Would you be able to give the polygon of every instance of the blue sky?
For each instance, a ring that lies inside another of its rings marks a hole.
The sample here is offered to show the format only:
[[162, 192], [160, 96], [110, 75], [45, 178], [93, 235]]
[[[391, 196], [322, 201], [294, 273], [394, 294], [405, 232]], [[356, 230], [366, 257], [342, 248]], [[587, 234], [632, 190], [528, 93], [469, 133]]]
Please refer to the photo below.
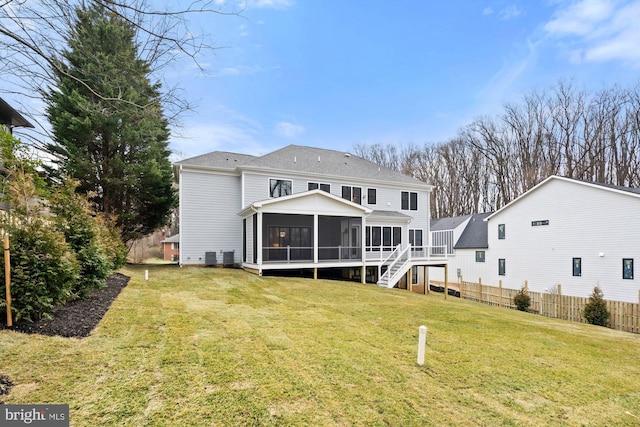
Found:
[[182, 129], [175, 129], [170, 143], [176, 160], [220, 149], [259, 155], [292, 143], [350, 151], [355, 144], [422, 144], [446, 141], [455, 136], [458, 130], [479, 116], [498, 114], [505, 102], [519, 101], [524, 93], [549, 88], [562, 79], [571, 80], [579, 87], [590, 91], [616, 84], [627, 86], [640, 82], [640, 1], [590, 0], [566, 1], [470, 1], [288, 0], [246, 0], [241, 16], [218, 16], [192, 22], [193, 32], [206, 31], [221, 49], [200, 59], [204, 72], [188, 64], [165, 75], [168, 82], [178, 82], [198, 109], [182, 119]]

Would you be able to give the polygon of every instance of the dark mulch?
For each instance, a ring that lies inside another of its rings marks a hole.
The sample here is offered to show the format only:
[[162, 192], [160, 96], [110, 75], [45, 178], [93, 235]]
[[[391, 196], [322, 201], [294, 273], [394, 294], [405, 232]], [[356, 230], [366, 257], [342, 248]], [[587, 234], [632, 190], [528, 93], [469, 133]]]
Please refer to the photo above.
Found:
[[10, 391], [14, 384], [12, 383], [8, 377], [1, 375], [0, 376], [0, 396], [4, 395], [8, 395]]
[[107, 278], [106, 288], [94, 291], [86, 298], [72, 301], [58, 308], [53, 314], [53, 318], [49, 320], [43, 319], [36, 322], [30, 322], [22, 320], [14, 323], [12, 327], [8, 328], [5, 323], [0, 323], [0, 329], [8, 329], [24, 333], [79, 338], [87, 337], [102, 318], [120, 292], [128, 284], [130, 277], [116, 273]]

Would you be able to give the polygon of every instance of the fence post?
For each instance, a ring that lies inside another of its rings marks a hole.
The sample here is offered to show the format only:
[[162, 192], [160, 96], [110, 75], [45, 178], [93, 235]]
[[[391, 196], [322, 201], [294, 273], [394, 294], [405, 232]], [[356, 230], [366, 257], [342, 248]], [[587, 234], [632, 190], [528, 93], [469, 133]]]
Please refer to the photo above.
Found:
[[478, 302], [482, 303], [482, 282], [481, 278], [479, 278], [478, 287]]
[[557, 288], [558, 305], [559, 309], [558, 318], [560, 319], [567, 320], [564, 317], [562, 299], [562, 289], [561, 284], [558, 283]]
[[7, 326], [10, 327], [12, 326], [11, 299], [10, 284], [10, 257], [9, 242], [9, 238], [6, 233], [4, 236], [4, 249], [5, 271], [5, 276], [6, 298], [6, 306]]
[[447, 299], [448, 291], [448, 264], [445, 264], [444, 269], [445, 267], [444, 282], [444, 297], [445, 301]]
[[499, 305], [502, 309], [503, 305], [503, 287], [502, 280], [499, 280]]

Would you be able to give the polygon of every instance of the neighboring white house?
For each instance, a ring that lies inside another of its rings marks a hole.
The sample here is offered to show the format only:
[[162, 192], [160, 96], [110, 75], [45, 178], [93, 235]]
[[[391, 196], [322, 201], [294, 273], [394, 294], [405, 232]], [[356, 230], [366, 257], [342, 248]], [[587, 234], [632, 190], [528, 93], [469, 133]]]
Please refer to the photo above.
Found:
[[431, 186], [420, 181], [345, 152], [292, 145], [259, 157], [226, 152], [215, 152], [177, 162], [174, 169], [179, 186], [180, 206], [180, 265], [235, 265], [260, 273], [272, 270], [308, 270], [316, 277], [319, 270], [337, 272], [341, 277], [393, 286], [409, 271], [413, 272], [410, 278], [414, 284], [421, 276], [419, 266], [446, 265], [446, 255], [443, 248], [430, 246], [429, 213]]
[[[636, 277], [635, 263], [640, 260], [640, 189], [614, 186], [581, 181], [557, 176], [551, 176], [496, 212], [486, 217], [487, 247], [484, 253], [484, 262], [471, 263], [471, 259], [483, 249], [479, 247], [471, 247], [464, 257], [456, 247], [455, 254], [449, 258], [450, 276], [460, 269], [464, 280], [474, 282], [480, 277], [483, 284], [496, 285], [501, 279], [504, 287], [518, 289], [527, 281], [529, 290], [540, 292], [553, 292], [560, 283], [563, 295], [588, 297], [596, 285], [600, 286], [607, 300], [638, 302], [640, 287], [640, 278]], [[470, 246], [480, 246], [479, 240]]]

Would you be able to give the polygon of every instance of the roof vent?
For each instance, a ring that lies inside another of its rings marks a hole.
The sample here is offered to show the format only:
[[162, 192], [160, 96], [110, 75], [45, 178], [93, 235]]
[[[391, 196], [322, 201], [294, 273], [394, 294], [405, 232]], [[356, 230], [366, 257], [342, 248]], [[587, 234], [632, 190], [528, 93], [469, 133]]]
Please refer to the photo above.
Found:
[[318, 162], [322, 161], [321, 160], [320, 156], [318, 156]]
[[298, 157], [294, 156], [294, 163], [297, 163], [297, 158]]
[[350, 158], [351, 156], [351, 154], [349, 153], [345, 153], [345, 155], [343, 155], [347, 158]]

